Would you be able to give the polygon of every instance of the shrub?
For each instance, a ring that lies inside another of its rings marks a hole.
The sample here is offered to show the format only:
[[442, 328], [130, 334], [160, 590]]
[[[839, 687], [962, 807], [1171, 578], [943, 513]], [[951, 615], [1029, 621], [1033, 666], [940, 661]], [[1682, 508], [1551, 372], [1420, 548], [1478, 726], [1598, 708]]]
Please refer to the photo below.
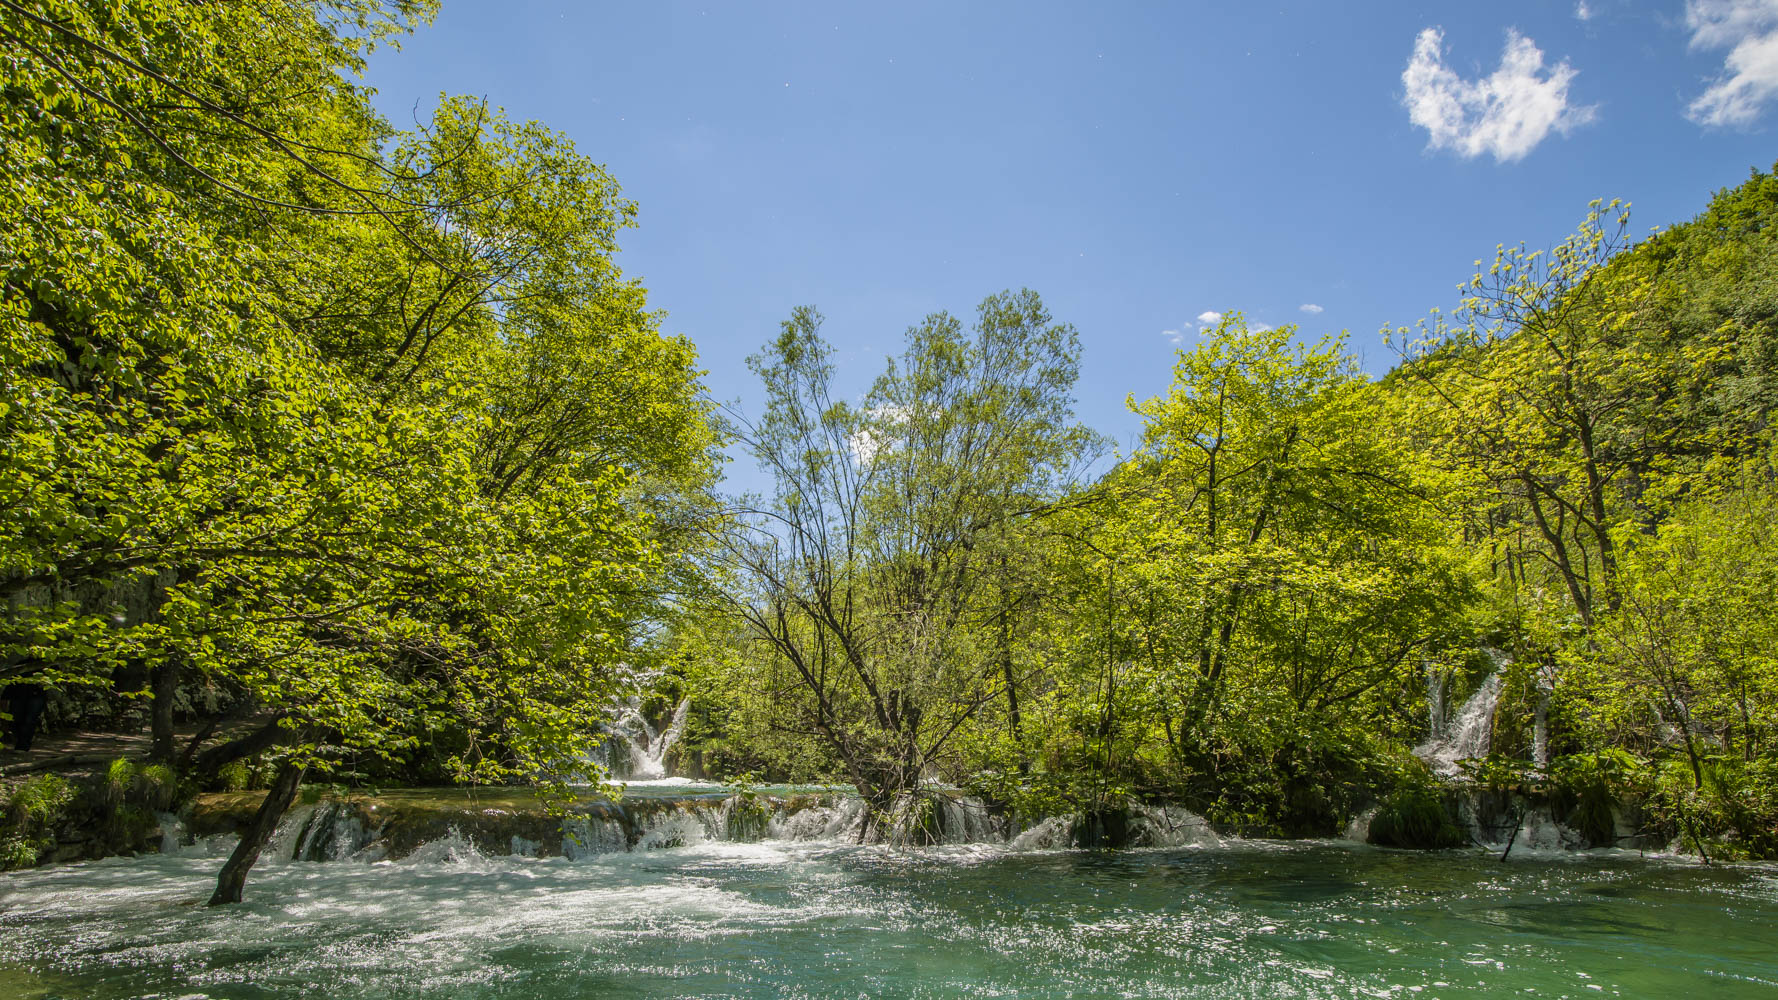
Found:
[[1622, 800], [1646, 790], [1649, 774], [1644, 763], [1622, 749], [1607, 749], [1601, 751], [1569, 755], [1557, 759], [1551, 767], [1555, 805], [1566, 814], [1565, 823], [1582, 834], [1594, 846], [1609, 846], [1615, 842], [1616, 832], [1615, 806]]
[[1386, 798], [1371, 821], [1368, 840], [1375, 845], [1417, 849], [1438, 849], [1464, 846], [1469, 840], [1452, 819], [1442, 796], [1436, 789], [1422, 786], [1408, 786], [1399, 789]]
[[60, 775], [46, 774], [29, 779], [18, 786], [6, 800], [3, 810], [9, 830], [0, 840], [0, 871], [36, 865], [40, 855], [53, 844], [53, 828], [64, 818], [65, 812], [76, 796], [73, 786]]

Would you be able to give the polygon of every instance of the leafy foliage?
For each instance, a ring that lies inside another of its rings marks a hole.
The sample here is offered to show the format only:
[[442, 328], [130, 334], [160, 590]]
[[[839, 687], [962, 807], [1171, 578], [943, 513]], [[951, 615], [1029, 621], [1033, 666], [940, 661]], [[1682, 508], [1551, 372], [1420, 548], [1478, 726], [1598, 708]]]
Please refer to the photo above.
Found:
[[[583, 775], [605, 705], [626, 685], [682, 568], [718, 445], [700, 396], [692, 345], [661, 335], [640, 286], [615, 268], [616, 237], [635, 212], [609, 176], [561, 135], [467, 99], [444, 97], [425, 126], [399, 134], [376, 114], [355, 78], [365, 53], [431, 16], [430, 5], [402, 0], [201, 5], [152, 1], [122, 8], [56, 0], [6, 1], [0, 14], [8, 54], [0, 62], [0, 260], [5, 279], [0, 331], [0, 583], [8, 599], [0, 676], [24, 674], [64, 687], [153, 675], [158, 728], [184, 689], [218, 690], [256, 716], [271, 735], [250, 747], [320, 771], [437, 755], [452, 778], [488, 781]], [[213, 772], [229, 760], [199, 755]]]

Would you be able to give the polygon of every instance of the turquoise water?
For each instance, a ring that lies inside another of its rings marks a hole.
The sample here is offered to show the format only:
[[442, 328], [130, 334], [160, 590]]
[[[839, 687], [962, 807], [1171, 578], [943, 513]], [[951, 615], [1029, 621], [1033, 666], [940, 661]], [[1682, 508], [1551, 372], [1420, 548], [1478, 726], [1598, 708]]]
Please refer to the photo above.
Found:
[[821, 843], [709, 843], [581, 860], [486, 857], [447, 841], [398, 863], [266, 863], [250, 878], [244, 906], [204, 908], [220, 858], [164, 854], [0, 875], [0, 997], [392, 998], [1287, 997], [1778, 997], [1778, 870], [1623, 857], [1537, 858], [1500, 863], [1481, 853], [1408, 854], [1341, 844], [1246, 842], [1208, 851], [1018, 853], [984, 844], [908, 851]]

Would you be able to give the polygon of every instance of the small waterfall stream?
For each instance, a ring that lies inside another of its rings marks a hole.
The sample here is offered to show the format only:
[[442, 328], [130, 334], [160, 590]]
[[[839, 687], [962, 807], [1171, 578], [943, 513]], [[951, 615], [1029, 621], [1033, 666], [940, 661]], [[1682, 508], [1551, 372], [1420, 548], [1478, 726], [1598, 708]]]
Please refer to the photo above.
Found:
[[1448, 676], [1439, 664], [1428, 662], [1425, 667], [1430, 727], [1430, 741], [1442, 740], [1446, 734], [1447, 722], [1446, 690], [1448, 683]]
[[618, 708], [616, 717], [610, 727], [611, 734], [621, 745], [617, 754], [613, 754], [610, 740], [596, 758], [617, 780], [657, 780], [667, 777], [666, 754], [677, 743], [685, 728], [690, 705], [689, 698], [680, 702], [665, 726], [657, 732], [642, 713], [640, 698], [632, 697]]
[[[1489, 752], [1494, 714], [1502, 688], [1504, 670], [1509, 661], [1500, 651], [1488, 650], [1496, 667], [1447, 724], [1444, 718], [1445, 689], [1442, 676], [1429, 673], [1429, 706], [1432, 712], [1431, 737], [1412, 751], [1437, 773], [1448, 778], [1461, 772], [1459, 761], [1485, 756]], [[1432, 677], [1440, 677], [1435, 684]]]
[[[1642, 834], [1621, 822], [1621, 809], [1614, 810], [1614, 836], [1604, 844], [1591, 844], [1587, 835], [1566, 825], [1546, 792], [1521, 788], [1493, 788], [1460, 780], [1447, 783], [1444, 796], [1456, 822], [1468, 832], [1471, 842], [1503, 854], [1513, 850], [1521, 854], [1559, 853], [1597, 847], [1645, 843]], [[1447, 780], [1461, 778], [1463, 761], [1487, 756], [1492, 750], [1493, 725], [1510, 659], [1498, 649], [1484, 649], [1494, 668], [1454, 716], [1446, 717], [1447, 677], [1428, 667], [1429, 738], [1413, 750], [1436, 773]], [[1534, 773], [1547, 773], [1549, 754], [1549, 703], [1555, 686], [1552, 668], [1545, 666], [1535, 672], [1536, 700], [1531, 753]], [[1367, 840], [1370, 823], [1379, 810], [1373, 809], [1353, 820], [1346, 833], [1347, 839]]]
[[1544, 666], [1536, 672], [1537, 700], [1535, 711], [1532, 755], [1533, 763], [1538, 772], [1546, 774], [1549, 762], [1549, 723], [1548, 716], [1550, 700], [1554, 689], [1554, 679], [1551, 668]]

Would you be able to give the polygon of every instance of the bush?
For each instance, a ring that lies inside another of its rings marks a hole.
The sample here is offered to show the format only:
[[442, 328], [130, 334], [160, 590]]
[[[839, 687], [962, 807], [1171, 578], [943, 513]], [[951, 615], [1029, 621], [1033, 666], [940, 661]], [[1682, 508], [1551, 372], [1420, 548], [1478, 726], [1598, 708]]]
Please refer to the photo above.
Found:
[[30, 778], [16, 788], [7, 799], [3, 810], [9, 830], [0, 840], [0, 871], [35, 865], [42, 853], [54, 844], [53, 829], [64, 817], [67, 809], [76, 797], [75, 788], [64, 778], [53, 773]]
[[245, 790], [249, 787], [250, 773], [246, 760], [236, 760], [224, 765], [218, 770], [217, 779], [223, 791], [240, 791]]
[[1568, 755], [1557, 759], [1550, 767], [1555, 803], [1558, 810], [1566, 815], [1565, 824], [1583, 834], [1593, 846], [1611, 846], [1616, 840], [1616, 806], [1620, 802], [1645, 792], [1650, 776], [1646, 764], [1627, 752], [1616, 748], [1596, 752]]
[[52, 824], [75, 797], [75, 790], [67, 780], [60, 775], [46, 774], [26, 780], [13, 793], [8, 800], [5, 810], [10, 825], [17, 829], [33, 826], [42, 827]]
[[36, 864], [41, 848], [37, 843], [19, 834], [11, 834], [0, 838], [0, 871], [8, 871], [32, 866]]
[[1433, 787], [1409, 786], [1397, 790], [1384, 801], [1371, 821], [1368, 841], [1376, 845], [1415, 849], [1440, 849], [1464, 846], [1469, 840], [1451, 817], [1442, 795]]
[[180, 791], [178, 779], [171, 768], [158, 764], [140, 764], [120, 757], [109, 765], [104, 776], [103, 795], [106, 804], [114, 809], [127, 802], [155, 811], [166, 811], [178, 800]]

